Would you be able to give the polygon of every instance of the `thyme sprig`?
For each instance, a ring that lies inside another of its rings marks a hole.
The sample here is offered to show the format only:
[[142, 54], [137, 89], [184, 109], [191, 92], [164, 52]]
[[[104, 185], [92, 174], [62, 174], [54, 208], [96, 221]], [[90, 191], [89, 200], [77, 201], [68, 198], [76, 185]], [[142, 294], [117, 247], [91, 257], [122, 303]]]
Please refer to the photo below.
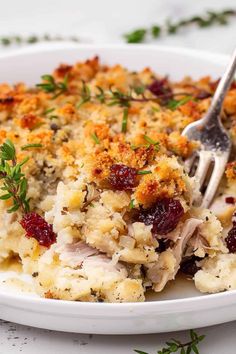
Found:
[[28, 44], [32, 44], [40, 42], [64, 41], [76, 42], [80, 41], [78, 37], [76, 36], [72, 36], [66, 37], [57, 35], [53, 36], [51, 35], [45, 34], [41, 36], [35, 35], [23, 36], [17, 35], [1, 36], [0, 39], [0, 43], [2, 46], [21, 45]]
[[164, 35], [170, 35], [175, 34], [182, 29], [188, 27], [192, 25], [196, 25], [197, 27], [204, 28], [209, 27], [215, 25], [224, 25], [228, 24], [229, 18], [235, 16], [236, 16], [236, 9], [227, 9], [218, 12], [214, 11], [207, 11], [206, 14], [202, 15], [193, 16], [189, 18], [184, 18], [176, 22], [172, 22], [169, 18], [163, 25], [159, 25], [155, 24], [149, 28], [140, 28], [133, 31], [124, 35], [126, 42], [131, 43], [140, 43], [146, 41], [148, 34], [153, 38], [158, 38]]
[[[194, 330], [190, 330], [190, 341], [186, 342], [187, 343], [182, 343], [178, 340], [174, 339], [169, 340], [171, 341], [166, 342], [166, 347], [165, 347], [161, 350], [158, 351], [157, 354], [169, 354], [173, 353], [186, 354], [190, 354], [192, 353], [197, 354], [201, 353], [199, 351], [198, 345], [205, 337], [205, 335], [201, 335], [199, 336]], [[136, 353], [141, 354], [147, 354], [149, 353], [139, 350], [134, 350]]]
[[5, 193], [0, 196], [0, 200], [5, 200], [12, 199], [12, 205], [7, 211], [10, 213], [17, 211], [19, 208], [25, 213], [29, 212], [30, 209], [29, 204], [29, 198], [27, 198], [27, 188], [28, 184], [26, 178], [22, 172], [22, 166], [28, 161], [28, 157], [21, 162], [17, 163], [16, 155], [16, 151], [14, 145], [8, 138], [0, 147], [0, 160], [1, 158], [0, 167], [0, 179], [4, 182], [0, 189]]
[[63, 93], [68, 90], [68, 75], [65, 75], [65, 76], [62, 82], [56, 82], [53, 76], [51, 75], [46, 74], [41, 76], [43, 83], [37, 84], [35, 85], [40, 88], [45, 92], [48, 93], [54, 93], [53, 97], [52, 98], [54, 99], [61, 95]]
[[153, 102], [160, 103], [161, 100], [171, 99], [173, 97], [184, 96], [188, 97], [190, 96], [187, 92], [170, 93], [162, 94], [154, 96], [149, 96], [145, 95], [145, 91], [146, 87], [145, 86], [131, 87], [129, 91], [124, 93], [118, 89], [115, 89], [111, 86], [110, 89], [105, 91], [104, 89], [99, 86], [97, 88], [97, 93], [92, 94], [89, 86], [84, 81], [82, 84], [82, 88], [79, 94], [80, 94], [81, 99], [77, 105], [77, 109], [80, 109], [82, 105], [88, 102], [94, 102], [98, 101], [98, 102], [107, 104], [108, 106], [112, 106], [117, 105], [121, 107], [128, 108], [130, 107], [131, 102]]

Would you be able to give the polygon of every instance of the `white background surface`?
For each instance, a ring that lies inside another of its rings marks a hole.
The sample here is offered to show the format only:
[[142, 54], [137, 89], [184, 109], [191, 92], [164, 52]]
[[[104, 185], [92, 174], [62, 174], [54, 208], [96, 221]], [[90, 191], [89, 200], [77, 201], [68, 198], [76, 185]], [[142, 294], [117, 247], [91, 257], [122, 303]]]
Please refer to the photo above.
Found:
[[[0, 0], [0, 35], [19, 34], [25, 35], [30, 34], [49, 34], [78, 35], [83, 43], [114, 43], [122, 42], [121, 34], [135, 28], [163, 22], [168, 17], [176, 19], [202, 13], [207, 9], [236, 8], [236, 0], [200, 0], [196, 1], [184, 0], [121, 0], [117, 1], [107, 0], [68, 0], [64, 1], [56, 0], [41, 0], [37, 2], [30, 0]], [[146, 351], [152, 354], [157, 352], [171, 336], [185, 340], [188, 335], [187, 331], [172, 334], [133, 336], [94, 336], [53, 332], [12, 324], [2, 321], [0, 325], [0, 354], [16, 353], [31, 354], [51, 353], [60, 354], [64, 353], [73, 354], [126, 354], [133, 353], [134, 348]], [[157, 40], [159, 45], [173, 45], [213, 51], [229, 54], [236, 45], [236, 18], [228, 26], [224, 27], [216, 27], [202, 30], [193, 28], [175, 35]], [[202, 354], [236, 354], [236, 322], [218, 326], [202, 329], [197, 332], [208, 335], [200, 347]], [[11, 48], [0, 48], [1, 51], [11, 50]]]

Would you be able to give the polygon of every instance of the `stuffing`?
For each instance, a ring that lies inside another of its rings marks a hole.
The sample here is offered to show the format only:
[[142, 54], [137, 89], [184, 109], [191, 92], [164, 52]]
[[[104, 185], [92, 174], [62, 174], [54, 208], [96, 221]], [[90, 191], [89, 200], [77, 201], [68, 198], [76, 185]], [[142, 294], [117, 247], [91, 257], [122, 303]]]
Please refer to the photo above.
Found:
[[[134, 302], [145, 301], [145, 290], [162, 291], [169, 281], [173, 281], [187, 259], [198, 271], [193, 274], [196, 287], [203, 292], [217, 292], [236, 288], [236, 223], [234, 219], [236, 195], [235, 188], [236, 168], [233, 156], [227, 167], [226, 172], [211, 208], [203, 210], [193, 205], [193, 200], [199, 193], [198, 181], [186, 173], [183, 162], [199, 147], [198, 142], [190, 141], [181, 135], [182, 130], [190, 123], [202, 117], [207, 110], [216, 85], [207, 77], [195, 81], [187, 77], [177, 83], [160, 77], [149, 68], [136, 72], [130, 71], [120, 65], [106, 66], [96, 57], [73, 65], [62, 64], [55, 69], [52, 75], [44, 75], [41, 84], [29, 88], [22, 83], [11, 86], [4, 83], [0, 85], [0, 138], [1, 150], [0, 189], [0, 263], [9, 262], [17, 257], [25, 273], [32, 275], [35, 291], [42, 297], [66, 300], [100, 302]], [[231, 88], [224, 102], [224, 123], [235, 141], [235, 88]], [[11, 177], [16, 184], [10, 193], [3, 192], [12, 187]], [[4, 148], [10, 156], [4, 160]]]
[[227, 290], [231, 290], [236, 289], [236, 254], [219, 254], [212, 258], [208, 258], [204, 261], [202, 261], [201, 267], [202, 269], [197, 272], [194, 277], [195, 287], [202, 292], [207, 293], [215, 293]]

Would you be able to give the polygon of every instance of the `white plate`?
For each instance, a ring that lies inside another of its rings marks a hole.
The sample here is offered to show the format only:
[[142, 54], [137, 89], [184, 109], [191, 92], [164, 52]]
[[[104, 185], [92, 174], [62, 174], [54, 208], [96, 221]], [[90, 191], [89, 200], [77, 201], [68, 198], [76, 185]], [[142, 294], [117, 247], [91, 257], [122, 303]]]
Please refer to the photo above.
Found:
[[[236, 320], [236, 291], [210, 295], [202, 295], [195, 290], [191, 282], [180, 280], [169, 285], [163, 293], [150, 296], [147, 302], [143, 303], [110, 304], [102, 303], [83, 303], [42, 299], [31, 293], [23, 292], [16, 288], [2, 283], [0, 285], [0, 315], [2, 319], [27, 325], [55, 330], [85, 333], [110, 334], [132, 334], [166, 332], [208, 326], [229, 321]], [[22, 53], [12, 53], [0, 56], [0, 80], [8, 82], [26, 81], [29, 85], [39, 82], [40, 75], [50, 72], [56, 66], [62, 62], [73, 63], [79, 60], [83, 60], [92, 56], [98, 54], [103, 62], [109, 64], [121, 63], [130, 69], [135, 70], [149, 66], [161, 74], [169, 74], [171, 78], [179, 79], [186, 75], [197, 77], [209, 74], [216, 78], [222, 74], [228, 57], [220, 55], [182, 49], [152, 46], [127, 46], [75, 46], [70, 48], [41, 50], [28, 50]], [[0, 279], [11, 277], [12, 273], [2, 272]]]

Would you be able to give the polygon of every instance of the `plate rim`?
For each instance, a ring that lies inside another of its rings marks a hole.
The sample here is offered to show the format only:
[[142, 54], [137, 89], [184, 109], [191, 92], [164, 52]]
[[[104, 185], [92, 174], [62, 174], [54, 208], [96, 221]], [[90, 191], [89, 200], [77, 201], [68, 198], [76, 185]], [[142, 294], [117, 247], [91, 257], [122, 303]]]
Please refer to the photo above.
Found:
[[55, 43], [50, 45], [33, 44], [27, 47], [23, 48], [14, 49], [9, 52], [4, 52], [0, 53], [0, 59], [17, 56], [23, 56], [29, 54], [45, 53], [65, 50], [65, 51], [69, 50], [98, 49], [126, 50], [130, 51], [135, 50], [139, 50], [144, 51], [147, 49], [149, 50], [180, 54], [196, 57], [200, 57], [204, 59], [209, 59], [215, 62], [224, 61], [230, 58], [230, 53], [229, 55], [216, 52], [210, 52], [206, 50], [199, 50], [197, 49], [184, 47], [167, 45], [143, 44], [128, 44], [124, 43], [112, 44], [94, 44], [72, 43], [66, 46], [60, 43]]
[[[48, 307], [52, 310], [58, 310], [60, 307], [64, 309], [73, 310], [76, 306], [76, 310], [82, 310], [85, 306], [87, 310], [92, 310], [91, 317], [95, 316], [104, 310], [113, 310], [110, 312], [103, 313], [104, 316], [109, 317], [116, 315], [124, 316], [127, 310], [128, 309], [134, 311], [145, 309], [147, 312], [156, 310], [157, 311], [161, 310], [162, 312], [169, 313], [179, 312], [179, 308], [181, 307], [181, 311], [186, 312], [193, 311], [194, 304], [198, 304], [198, 310], [208, 309], [213, 309], [220, 304], [221, 307], [225, 306], [229, 306], [236, 302], [236, 290], [226, 291], [219, 293], [202, 295], [202, 296], [189, 297], [178, 299], [162, 300], [158, 300], [142, 302], [111, 303], [84, 302], [76, 301], [49, 299], [31, 296], [27, 294], [7, 294], [0, 290], [0, 304], [10, 306], [10, 307], [21, 308], [27, 303], [28, 307], [32, 307], [35, 308], [35, 304], [41, 306], [33, 310], [36, 312], [47, 312]], [[90, 313], [85, 312], [88, 317]], [[130, 316], [130, 311], [126, 313]], [[121, 312], [121, 306], [124, 312]]]

